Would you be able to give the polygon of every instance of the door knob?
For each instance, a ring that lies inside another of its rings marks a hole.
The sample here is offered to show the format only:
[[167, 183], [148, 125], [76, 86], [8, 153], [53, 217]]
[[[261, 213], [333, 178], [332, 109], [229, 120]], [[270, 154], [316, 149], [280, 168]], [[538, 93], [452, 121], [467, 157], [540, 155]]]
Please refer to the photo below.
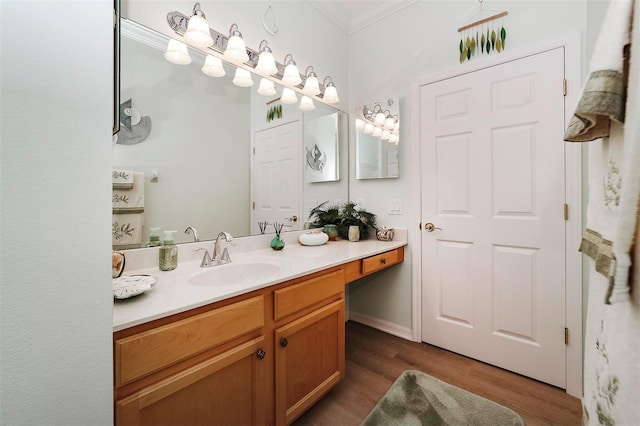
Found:
[[425, 231], [429, 232], [433, 232], [435, 230], [442, 230], [442, 228], [438, 227], [436, 227], [433, 223], [427, 222], [429, 223], [425, 223], [424, 227]]
[[297, 222], [298, 218], [297, 215], [293, 215], [292, 217], [286, 218], [285, 219], [285, 220], [293, 222]]

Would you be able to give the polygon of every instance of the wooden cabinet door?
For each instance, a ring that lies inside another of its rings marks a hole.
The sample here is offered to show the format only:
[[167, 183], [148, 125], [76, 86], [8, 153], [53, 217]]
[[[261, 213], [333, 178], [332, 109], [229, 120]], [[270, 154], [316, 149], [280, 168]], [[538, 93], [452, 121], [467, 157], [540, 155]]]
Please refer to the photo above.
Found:
[[265, 337], [261, 336], [222, 353], [122, 399], [116, 401], [116, 425], [254, 425], [266, 423], [266, 396], [269, 392], [266, 375], [269, 369], [269, 357], [263, 353]]
[[341, 299], [330, 304], [275, 330], [276, 372], [276, 424], [281, 425], [291, 423], [325, 394], [344, 377], [345, 355], [344, 314], [344, 300]]

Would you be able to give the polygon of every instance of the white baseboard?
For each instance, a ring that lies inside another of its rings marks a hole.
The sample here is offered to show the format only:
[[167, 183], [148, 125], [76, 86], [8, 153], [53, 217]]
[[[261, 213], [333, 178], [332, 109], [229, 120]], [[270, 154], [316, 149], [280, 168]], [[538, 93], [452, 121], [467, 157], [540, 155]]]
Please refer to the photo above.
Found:
[[408, 340], [412, 340], [412, 331], [410, 328], [401, 326], [387, 321], [378, 319], [367, 315], [352, 311], [349, 311], [345, 317], [351, 320], [371, 327], [386, 333]]

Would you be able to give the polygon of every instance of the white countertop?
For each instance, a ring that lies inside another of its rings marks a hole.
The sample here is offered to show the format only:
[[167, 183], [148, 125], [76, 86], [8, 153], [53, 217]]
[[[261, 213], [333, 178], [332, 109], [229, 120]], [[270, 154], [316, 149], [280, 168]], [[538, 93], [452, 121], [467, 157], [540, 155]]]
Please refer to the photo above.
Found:
[[[180, 245], [179, 263], [177, 269], [167, 272], [161, 271], [156, 267], [138, 267], [152, 262], [147, 259], [154, 256], [157, 266], [157, 248], [136, 250], [131, 257], [127, 252], [127, 265], [133, 264], [134, 270], [125, 269], [124, 275], [147, 274], [156, 278], [155, 288], [140, 295], [128, 299], [114, 300], [113, 315], [113, 332], [117, 331], [232, 297], [359, 259], [374, 255], [403, 246], [407, 244], [406, 230], [397, 230], [393, 241], [385, 242], [371, 238], [357, 242], [341, 240], [330, 242], [320, 246], [302, 246], [297, 241], [297, 233], [285, 238], [286, 246], [279, 252], [268, 248], [236, 252], [234, 245], [229, 248], [232, 263], [208, 268], [200, 268], [201, 252], [196, 257], [187, 255], [185, 261], [180, 260], [183, 253], [189, 245]], [[195, 284], [188, 281], [190, 277], [208, 270], [239, 265], [256, 261], [278, 264], [281, 269], [266, 276], [246, 278], [242, 283], [230, 285]], [[136, 261], [135, 257], [146, 251], [144, 262]], [[245, 248], [255, 248], [255, 241]], [[135, 258], [131, 263], [129, 257]]]

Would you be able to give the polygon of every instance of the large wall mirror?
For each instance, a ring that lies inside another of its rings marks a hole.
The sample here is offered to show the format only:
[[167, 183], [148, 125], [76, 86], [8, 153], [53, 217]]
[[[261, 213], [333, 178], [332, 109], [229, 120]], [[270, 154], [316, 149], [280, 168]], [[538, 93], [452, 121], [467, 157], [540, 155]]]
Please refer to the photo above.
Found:
[[[114, 169], [134, 171], [144, 186], [144, 209], [141, 242], [132, 244], [117, 244], [116, 230], [126, 242], [121, 214], [114, 214], [114, 247], [129, 248], [144, 246], [149, 238], [149, 229], [176, 230], [176, 242], [193, 242], [193, 236], [183, 233], [189, 225], [196, 229], [200, 240], [214, 239], [219, 231], [227, 231], [236, 237], [261, 233], [258, 222], [269, 221], [266, 232], [273, 232], [272, 222], [285, 223], [283, 231], [302, 229], [311, 209], [323, 201], [343, 201], [348, 199], [348, 114], [316, 101], [315, 110], [302, 112], [297, 105], [282, 105], [278, 100], [281, 89], [276, 86], [278, 94], [269, 97], [255, 93], [260, 79], [254, 76], [254, 87], [238, 87], [232, 83], [235, 67], [224, 63], [226, 75], [217, 79], [200, 72], [205, 56], [191, 49], [192, 64], [177, 65], [162, 58], [168, 42], [167, 36], [122, 17], [121, 58], [121, 129], [114, 139], [112, 161]], [[287, 176], [297, 176], [294, 182]]]
[[398, 162], [400, 135], [400, 115], [398, 98], [388, 98], [383, 101], [370, 103], [356, 108], [354, 115], [356, 134], [356, 179], [371, 179], [394, 178], [399, 177]]

